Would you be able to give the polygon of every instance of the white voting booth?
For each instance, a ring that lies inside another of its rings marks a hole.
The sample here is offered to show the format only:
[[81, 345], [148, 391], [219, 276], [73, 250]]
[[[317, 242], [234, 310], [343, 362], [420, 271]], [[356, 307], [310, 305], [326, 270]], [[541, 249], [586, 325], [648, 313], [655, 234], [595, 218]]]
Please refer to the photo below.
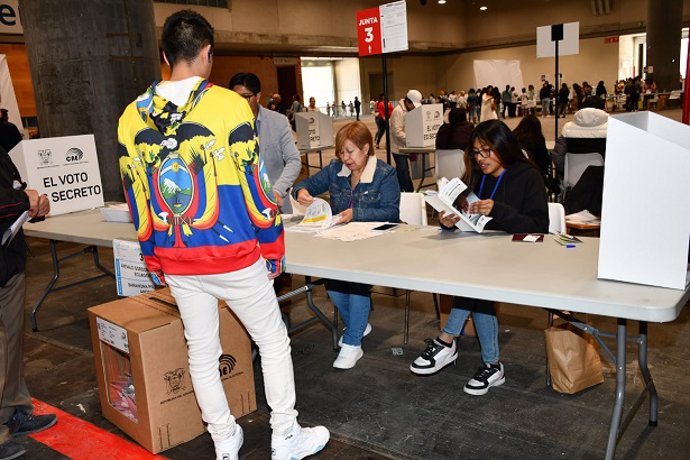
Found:
[[100, 207], [104, 205], [102, 186], [95, 143], [93, 135], [75, 136], [47, 138], [21, 141], [9, 154], [12, 160], [17, 167], [23, 179], [29, 187], [47, 195], [51, 206], [51, 216]]
[[651, 112], [638, 112], [609, 117], [608, 128], [598, 268], [598, 277], [602, 278], [677, 289], [686, 289], [688, 248], [690, 234], [690, 134], [690, 127]]
[[436, 135], [443, 122], [443, 104], [424, 104], [405, 114], [406, 147], [431, 147], [435, 146]]
[[333, 129], [333, 119], [318, 111], [311, 111], [309, 112], [303, 112], [295, 113], [295, 117], [297, 137], [297, 145], [299, 149], [306, 149], [333, 145], [334, 140]]

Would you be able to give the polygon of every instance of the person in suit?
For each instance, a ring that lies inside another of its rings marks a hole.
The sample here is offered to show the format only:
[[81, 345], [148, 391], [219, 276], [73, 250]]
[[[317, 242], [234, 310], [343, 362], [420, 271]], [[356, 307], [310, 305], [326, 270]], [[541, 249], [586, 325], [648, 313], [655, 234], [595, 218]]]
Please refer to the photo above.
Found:
[[287, 117], [277, 112], [268, 110], [259, 104], [261, 96], [261, 83], [258, 77], [252, 73], [237, 73], [229, 80], [229, 88], [246, 99], [254, 115], [256, 129], [259, 137], [260, 147], [260, 153], [273, 188], [274, 195], [283, 213], [291, 213], [292, 209], [289, 200], [285, 198], [300, 172], [301, 164], [300, 155], [292, 137], [289, 123]]

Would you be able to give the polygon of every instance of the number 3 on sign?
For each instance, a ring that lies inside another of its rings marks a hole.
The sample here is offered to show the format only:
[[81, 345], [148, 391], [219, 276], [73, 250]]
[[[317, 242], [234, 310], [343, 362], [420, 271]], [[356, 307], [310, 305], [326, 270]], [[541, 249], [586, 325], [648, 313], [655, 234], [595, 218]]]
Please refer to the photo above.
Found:
[[366, 35], [366, 36], [364, 40], [366, 43], [370, 43], [372, 42], [374, 38], [373, 33], [373, 27], [368, 27], [364, 28]]

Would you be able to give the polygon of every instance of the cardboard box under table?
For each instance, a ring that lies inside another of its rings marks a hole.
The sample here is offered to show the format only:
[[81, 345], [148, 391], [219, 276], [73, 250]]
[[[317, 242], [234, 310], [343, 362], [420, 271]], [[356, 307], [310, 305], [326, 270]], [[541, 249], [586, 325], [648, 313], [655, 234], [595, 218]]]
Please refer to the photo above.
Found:
[[[89, 316], [102, 415], [151, 452], [156, 453], [186, 442], [204, 433], [205, 429], [192, 387], [188, 366], [187, 349], [181, 320], [169, 290], [161, 290], [100, 305], [89, 309]], [[232, 413], [238, 418], [256, 410], [256, 397], [249, 337], [240, 322], [223, 303], [219, 308], [221, 342], [223, 350], [219, 363], [219, 371]]]

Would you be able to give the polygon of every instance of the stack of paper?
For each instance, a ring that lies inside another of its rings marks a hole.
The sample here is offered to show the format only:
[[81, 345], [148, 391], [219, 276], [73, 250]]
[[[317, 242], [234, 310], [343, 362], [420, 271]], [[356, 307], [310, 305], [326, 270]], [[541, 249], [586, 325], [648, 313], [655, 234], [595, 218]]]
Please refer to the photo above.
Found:
[[600, 218], [592, 214], [588, 210], [584, 210], [577, 213], [570, 214], [565, 217], [565, 220], [569, 222], [585, 224], [600, 224]]

